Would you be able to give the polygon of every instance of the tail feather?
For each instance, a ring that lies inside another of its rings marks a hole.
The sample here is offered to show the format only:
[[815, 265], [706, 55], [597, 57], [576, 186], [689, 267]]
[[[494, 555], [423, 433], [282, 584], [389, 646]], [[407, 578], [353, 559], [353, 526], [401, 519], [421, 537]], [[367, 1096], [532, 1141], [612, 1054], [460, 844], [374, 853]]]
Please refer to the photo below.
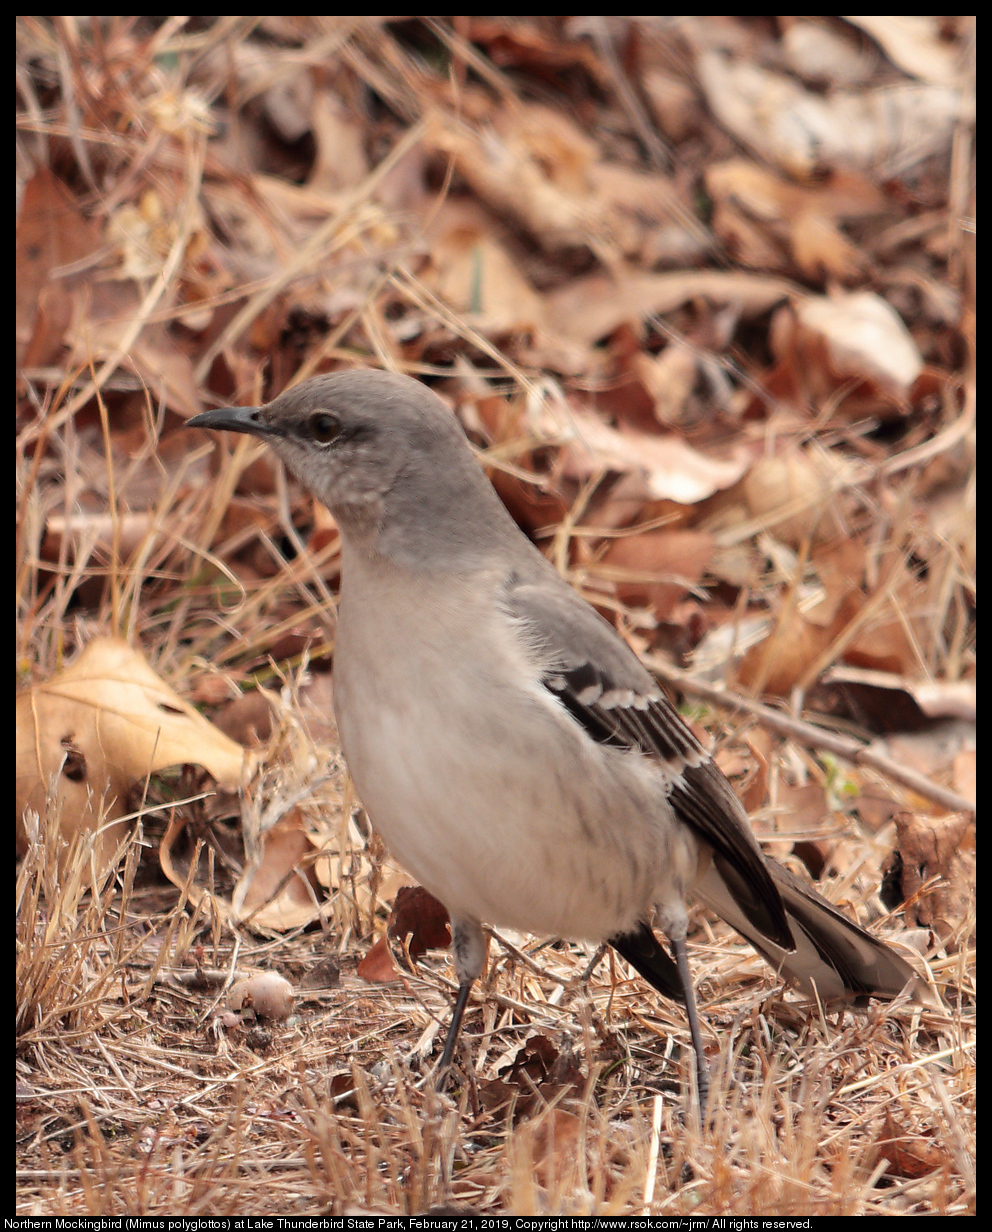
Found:
[[865, 1006], [869, 997], [893, 999], [908, 986], [915, 1000], [934, 1005], [936, 1000], [931, 989], [896, 951], [864, 930], [776, 861], [766, 857], [766, 863], [784, 904], [796, 947], [791, 953], [774, 944], [746, 915], [723, 879], [719, 861], [715, 859], [704, 877], [694, 886], [696, 896], [742, 934], [777, 971], [794, 982], [809, 995], [817, 995], [822, 1002], [844, 1001], [855, 1006]]
[[641, 924], [637, 930], [610, 938], [610, 945], [650, 984], [663, 995], [681, 1002], [686, 1000], [681, 984], [676, 964], [662, 946], [654, 933], [647, 924]]

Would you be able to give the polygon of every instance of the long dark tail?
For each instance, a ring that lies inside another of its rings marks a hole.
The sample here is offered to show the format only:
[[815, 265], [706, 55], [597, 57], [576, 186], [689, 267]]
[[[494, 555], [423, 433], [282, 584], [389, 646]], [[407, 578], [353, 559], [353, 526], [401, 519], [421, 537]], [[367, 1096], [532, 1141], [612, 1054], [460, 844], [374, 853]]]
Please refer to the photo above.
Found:
[[718, 858], [694, 889], [696, 896], [749, 940], [774, 969], [797, 984], [808, 995], [817, 995], [823, 1003], [841, 1000], [854, 1005], [864, 1005], [869, 997], [893, 999], [910, 983], [913, 998], [933, 1004], [936, 1000], [928, 985], [918, 977], [909, 963], [884, 942], [871, 935], [781, 865], [766, 856], [768, 869], [783, 901], [796, 948], [789, 953], [768, 939], [749, 919], [727, 887]]
[[637, 930], [611, 938], [609, 943], [648, 983], [665, 996], [684, 1003], [686, 999], [681, 984], [676, 964], [662, 946], [657, 937], [647, 924], [642, 924]]
[[[809, 996], [817, 995], [823, 1003], [840, 1001], [862, 1007], [870, 997], [893, 999], [908, 985], [915, 1000], [935, 1006], [939, 1004], [932, 990], [890, 946], [865, 931], [816, 892], [768, 856], [765, 862], [782, 900], [796, 949], [789, 951], [772, 942], [742, 904], [739, 885], [732, 894], [721, 858], [716, 856], [705, 876], [693, 887], [697, 897], [745, 937], [775, 970], [798, 985]], [[610, 939], [610, 943], [659, 993], [679, 1001], [685, 1000], [676, 965], [651, 929], [645, 923], [636, 930]]]

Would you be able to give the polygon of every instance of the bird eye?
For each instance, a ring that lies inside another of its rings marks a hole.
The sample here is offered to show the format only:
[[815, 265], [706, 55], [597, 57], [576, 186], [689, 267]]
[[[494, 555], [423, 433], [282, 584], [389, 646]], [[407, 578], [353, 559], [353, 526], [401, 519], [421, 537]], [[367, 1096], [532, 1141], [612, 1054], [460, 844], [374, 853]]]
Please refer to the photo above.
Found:
[[309, 423], [310, 434], [315, 443], [323, 445], [329, 444], [339, 435], [340, 425], [336, 418], [326, 413], [320, 412], [311, 416]]

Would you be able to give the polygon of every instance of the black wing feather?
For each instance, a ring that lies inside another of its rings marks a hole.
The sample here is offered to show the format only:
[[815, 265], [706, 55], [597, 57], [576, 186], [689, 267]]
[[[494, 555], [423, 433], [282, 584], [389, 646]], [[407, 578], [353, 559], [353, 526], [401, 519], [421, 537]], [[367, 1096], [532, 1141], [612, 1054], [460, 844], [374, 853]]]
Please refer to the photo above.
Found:
[[639, 751], [657, 761], [668, 782], [670, 803], [678, 818], [692, 828], [731, 872], [728, 884], [743, 909], [768, 938], [787, 951], [795, 946], [781, 897], [741, 805], [726, 780], [635, 655], [604, 620], [563, 583], [561, 588], [530, 585], [511, 577], [503, 598], [507, 611], [521, 625], [542, 670], [542, 682], [592, 738], [609, 746]]

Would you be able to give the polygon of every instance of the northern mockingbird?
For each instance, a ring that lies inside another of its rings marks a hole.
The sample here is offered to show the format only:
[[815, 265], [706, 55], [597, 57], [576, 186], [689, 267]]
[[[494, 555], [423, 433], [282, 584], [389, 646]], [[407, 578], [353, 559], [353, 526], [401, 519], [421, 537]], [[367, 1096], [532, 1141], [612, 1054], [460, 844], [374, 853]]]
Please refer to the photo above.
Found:
[[[344, 755], [359, 796], [391, 853], [449, 909], [458, 990], [440, 1069], [449, 1066], [470, 990], [486, 959], [482, 921], [530, 932], [611, 944], [658, 992], [685, 1002], [696, 1058], [700, 1100], [705, 1105], [708, 1075], [686, 952], [687, 898], [696, 896], [745, 936], [775, 969], [824, 1001], [893, 997], [917, 979], [908, 963], [761, 852], [740, 802], [722, 774], [627, 644], [560, 576], [513, 522], [476, 460], [458, 421], [437, 396], [412, 378], [380, 371], [350, 371], [309, 379], [264, 406], [214, 409], [188, 420], [191, 426], [252, 434], [264, 439], [336, 519], [342, 536], [341, 587], [334, 661], [335, 707]], [[667, 935], [675, 961], [660, 945], [652, 928]]]

